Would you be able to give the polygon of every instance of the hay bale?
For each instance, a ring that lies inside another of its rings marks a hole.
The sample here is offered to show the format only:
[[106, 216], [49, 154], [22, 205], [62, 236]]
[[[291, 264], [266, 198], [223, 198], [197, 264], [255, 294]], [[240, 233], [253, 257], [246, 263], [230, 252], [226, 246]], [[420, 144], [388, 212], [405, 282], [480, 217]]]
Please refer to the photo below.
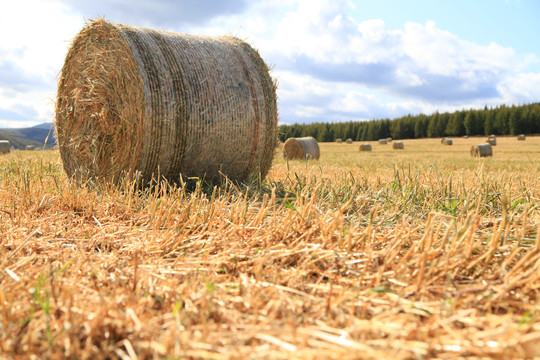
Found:
[[468, 135], [464, 135], [463, 138], [467, 139], [470, 137]]
[[383, 145], [387, 144], [387, 139], [379, 139], [379, 144]]
[[290, 160], [301, 159], [319, 159], [320, 155], [320, 150], [317, 141], [312, 137], [304, 137], [300, 138], [290, 138], [285, 142], [284, 147], [284, 157]]
[[518, 141], [522, 141], [526, 140], [526, 136], [523, 134], [519, 134], [521, 135], [518, 135], [517, 139]]
[[386, 140], [388, 141], [386, 142], [392, 142], [393, 139], [390, 137], [389, 136]]
[[493, 146], [497, 145], [496, 138], [493, 136], [490, 137], [485, 141], [492, 146]]
[[403, 142], [393, 142], [392, 147], [394, 149], [404, 149], [404, 145]]
[[3, 154], [10, 153], [10, 144], [9, 140], [0, 140], [0, 154]]
[[448, 138], [443, 138], [442, 140], [441, 138], [441, 143], [444, 145], [453, 145], [453, 140]]
[[485, 157], [492, 156], [492, 153], [493, 154], [491, 145], [487, 143], [483, 144], [480, 144], [471, 146], [470, 153], [472, 157]]
[[340, 138], [337, 138], [336, 141], [336, 143], [341, 143], [344, 141]]
[[32, 145], [26, 145], [25, 149], [29, 151], [31, 151], [35, 150], [35, 147]]
[[60, 75], [56, 107], [56, 128], [59, 147], [65, 170], [69, 176], [114, 179], [126, 173], [138, 172], [148, 181], [160, 175], [174, 182], [181, 176], [212, 179], [222, 173], [236, 181], [264, 177], [271, 166], [277, 135], [276, 86], [269, 74], [269, 69], [256, 51], [246, 43], [234, 37], [215, 37], [187, 35], [113, 23], [101, 19], [89, 22], [73, 40]]
[[359, 148], [360, 151], [372, 151], [372, 147], [371, 144], [367, 143], [365, 144], [361, 144]]
[[346, 141], [347, 144], [353, 144], [353, 140], [350, 138], [349, 137]]

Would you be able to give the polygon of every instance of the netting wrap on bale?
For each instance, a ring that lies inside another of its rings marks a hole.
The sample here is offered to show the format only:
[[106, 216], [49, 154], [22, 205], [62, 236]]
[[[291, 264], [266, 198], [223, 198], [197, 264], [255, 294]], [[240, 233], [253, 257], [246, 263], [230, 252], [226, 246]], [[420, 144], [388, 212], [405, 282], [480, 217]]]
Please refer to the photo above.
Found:
[[0, 140], [0, 154], [5, 154], [10, 152], [10, 144], [9, 140]]
[[470, 153], [472, 157], [487, 157], [492, 156], [492, 148], [490, 144], [486, 143], [487, 144], [483, 144], [473, 145], [470, 150]]
[[319, 146], [316, 140], [312, 137], [304, 137], [300, 138], [290, 138], [285, 142], [284, 147], [284, 157], [290, 160], [301, 159], [313, 159], [315, 160], [320, 158], [320, 151]]
[[159, 175], [175, 181], [180, 176], [213, 178], [222, 173], [231, 179], [241, 181], [253, 177], [264, 177], [271, 165], [277, 136], [277, 116], [276, 89], [267, 66], [256, 51], [246, 43], [234, 37], [210, 37], [174, 33], [113, 23], [100, 19], [87, 24], [75, 38], [68, 53], [59, 79], [56, 109], [56, 125], [59, 147], [65, 170], [69, 176], [115, 179], [125, 173], [139, 172], [143, 178], [149, 180]]

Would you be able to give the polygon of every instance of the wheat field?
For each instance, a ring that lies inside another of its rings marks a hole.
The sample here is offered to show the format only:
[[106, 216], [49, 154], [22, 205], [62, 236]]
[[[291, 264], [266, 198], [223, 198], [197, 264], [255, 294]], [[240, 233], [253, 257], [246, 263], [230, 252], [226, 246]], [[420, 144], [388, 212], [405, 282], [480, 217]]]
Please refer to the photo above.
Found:
[[484, 142], [486, 138], [454, 139], [454, 146], [442, 146], [439, 139], [405, 140], [403, 151], [372, 141], [372, 152], [359, 152], [359, 144], [322, 143], [320, 161], [285, 161], [278, 152], [267, 180], [241, 185], [225, 181], [213, 186], [201, 180], [179, 185], [163, 183], [141, 189], [128, 179], [118, 185], [75, 185], [66, 177], [57, 151], [14, 151], [0, 158], [0, 358], [145, 359], [384, 359], [540, 358], [540, 245], [538, 239], [540, 219], [540, 136], [518, 142], [515, 137], [498, 137], [492, 158], [470, 158], [470, 145]]

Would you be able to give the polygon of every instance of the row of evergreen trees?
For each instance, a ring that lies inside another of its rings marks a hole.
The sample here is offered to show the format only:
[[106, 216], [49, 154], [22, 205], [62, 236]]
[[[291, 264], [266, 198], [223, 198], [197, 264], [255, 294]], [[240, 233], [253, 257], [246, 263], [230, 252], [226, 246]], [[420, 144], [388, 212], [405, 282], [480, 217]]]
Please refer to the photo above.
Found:
[[366, 121], [355, 121], [335, 123], [320, 123], [285, 125], [279, 125], [279, 137], [282, 142], [291, 137], [311, 136], [322, 142], [332, 142], [338, 138], [345, 139], [351, 138], [356, 141], [371, 141], [389, 137], [396, 139], [412, 139], [417, 138], [473, 135], [511, 135], [540, 133], [540, 102], [531, 104], [511, 107], [504, 105], [494, 108], [477, 110], [473, 109], [457, 111], [452, 113], [435, 113], [431, 115], [420, 114], [415, 116], [409, 115], [391, 120], [387, 119]]

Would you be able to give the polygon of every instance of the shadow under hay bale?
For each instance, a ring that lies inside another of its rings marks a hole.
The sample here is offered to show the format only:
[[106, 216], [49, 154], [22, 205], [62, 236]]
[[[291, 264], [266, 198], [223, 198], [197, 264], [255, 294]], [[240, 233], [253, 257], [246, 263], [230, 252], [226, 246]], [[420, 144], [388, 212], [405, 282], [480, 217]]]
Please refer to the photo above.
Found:
[[404, 145], [403, 142], [393, 142], [392, 147], [394, 149], [404, 149]]
[[486, 143], [487, 144], [479, 144], [471, 146], [470, 153], [472, 157], [488, 157], [492, 156], [493, 153], [492, 148], [490, 144]]
[[300, 159], [315, 160], [320, 159], [320, 151], [319, 146], [316, 140], [312, 137], [303, 137], [301, 138], [290, 138], [285, 142], [284, 147], [284, 157], [290, 160]]
[[0, 154], [3, 154], [10, 153], [10, 144], [9, 140], [0, 140]]
[[387, 139], [379, 139], [379, 144], [383, 145], [387, 144]]
[[267, 66], [256, 51], [245, 42], [231, 36], [221, 37], [198, 36], [168, 32], [114, 23], [101, 19], [88, 23], [74, 39], [66, 57], [60, 76], [56, 106], [56, 125], [59, 148], [66, 173], [79, 179], [91, 178], [114, 180], [127, 173], [139, 173], [147, 182], [159, 175], [175, 182], [181, 177], [217, 178], [222, 173], [232, 180], [241, 181], [265, 176], [271, 165], [277, 138], [277, 119], [276, 88]]
[[521, 135], [518, 135], [517, 139], [518, 141], [522, 141], [526, 140], [526, 136], [523, 134], [519, 134]]
[[371, 144], [367, 143], [365, 144], [361, 144], [359, 148], [360, 151], [372, 151], [372, 147]]

